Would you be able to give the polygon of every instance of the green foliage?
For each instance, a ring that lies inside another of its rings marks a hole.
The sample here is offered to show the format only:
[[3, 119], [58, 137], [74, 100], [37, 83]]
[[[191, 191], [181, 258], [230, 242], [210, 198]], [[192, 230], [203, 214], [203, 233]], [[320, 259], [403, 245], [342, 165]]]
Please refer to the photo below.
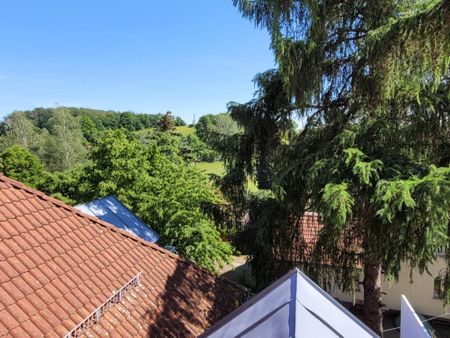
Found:
[[213, 271], [229, 259], [231, 252], [230, 245], [222, 241], [213, 219], [208, 211], [215, 207], [220, 207], [221, 201], [219, 195], [215, 192], [202, 174], [193, 167], [186, 165], [176, 152], [168, 152], [166, 148], [155, 143], [150, 143], [144, 146], [131, 136], [126, 134], [122, 131], [109, 131], [97, 139], [90, 155], [92, 163], [86, 170], [86, 176], [83, 180], [86, 188], [85, 200], [104, 196], [112, 193], [137, 213], [140, 218], [161, 234], [163, 243], [176, 246], [181, 255]]
[[450, 67], [450, 24], [450, 5], [448, 1], [442, 0], [432, 0], [430, 1], [421, 1], [405, 6], [396, 17], [390, 18], [387, 23], [368, 32], [365, 53], [368, 57], [369, 61], [377, 71], [371, 74], [371, 80], [375, 82], [380, 94], [387, 98], [392, 98], [401, 95], [413, 96], [419, 99], [420, 92], [431, 82], [435, 90]]
[[[49, 120], [56, 109], [63, 108], [74, 117], [84, 116], [89, 118], [95, 125], [95, 129], [101, 131], [111, 129], [115, 129], [124, 128], [130, 131], [135, 131], [147, 128], [153, 128], [157, 126], [162, 114], [137, 114], [128, 111], [124, 112], [118, 112], [110, 110], [107, 111], [87, 108], [69, 107], [61, 107], [57, 108], [36, 108], [30, 111], [23, 112], [34, 122], [35, 126], [41, 129], [51, 129], [51, 124]], [[182, 120], [177, 117], [177, 123], [182, 125]]]
[[45, 170], [39, 159], [27, 150], [16, 144], [3, 150], [0, 154], [0, 172], [11, 178], [22, 182], [33, 187], [38, 187], [45, 178], [46, 174]]
[[[188, 164], [179, 154], [182, 148], [180, 139], [186, 139], [180, 135], [169, 133], [155, 133], [155, 137], [142, 144], [133, 134], [123, 130], [109, 131], [99, 133], [93, 140], [93, 145], [89, 153], [89, 160], [84, 167], [66, 164], [71, 170], [47, 172], [36, 156], [18, 145], [13, 145], [0, 153], [0, 171], [10, 177], [23, 182], [72, 205], [113, 194], [133, 210], [141, 219], [161, 234], [162, 242], [166, 245], [174, 245], [182, 256], [214, 272], [230, 259], [231, 246], [221, 238], [221, 233], [215, 224], [222, 224], [222, 210], [224, 203], [217, 191], [214, 190], [207, 177], [194, 167]], [[81, 133], [75, 118], [63, 111], [49, 116], [48, 121], [52, 125], [51, 136], [58, 141], [60, 149], [53, 148], [53, 159], [58, 159], [62, 164], [67, 159], [63, 155], [74, 147], [79, 137], [72, 141], [74, 130]]]
[[251, 19], [258, 27], [267, 29], [272, 39], [272, 46], [287, 88], [295, 97], [300, 108], [306, 111], [313, 106], [320, 111], [315, 115], [327, 114], [327, 108], [345, 105], [348, 94], [352, 92], [361, 98], [355, 102], [358, 106], [365, 102], [371, 106], [382, 103], [384, 99], [400, 95], [410, 98], [418, 96], [418, 92], [431, 81], [436, 89], [449, 65], [450, 45], [449, 30], [450, 6], [447, 0], [407, 1], [384, 0], [375, 2], [359, 1], [348, 3], [344, 1], [322, 2], [308, 0], [300, 1], [289, 1], [267, 0], [263, 1], [233, 0], [245, 18]]
[[142, 131], [137, 134], [139, 137], [142, 143], [149, 144], [158, 145], [163, 153], [168, 154], [176, 154], [182, 157], [186, 162], [214, 161], [218, 156], [218, 154], [199, 139], [193, 131], [193, 128], [183, 127], [176, 127], [172, 133], [168, 133], [151, 130]]
[[[101, 131], [112, 129], [124, 128], [130, 131], [134, 131], [156, 127], [163, 114], [135, 114], [131, 112], [119, 112], [70, 107], [58, 107], [56, 108], [36, 108], [30, 111], [15, 112], [7, 116], [0, 124], [0, 150], [17, 143], [37, 156], [47, 169], [54, 172], [70, 169], [85, 164], [87, 149]], [[175, 124], [182, 126], [186, 124], [178, 116], [175, 120]]]
[[86, 191], [88, 191], [89, 187], [84, 179], [85, 173], [84, 168], [77, 167], [77, 168], [63, 172], [47, 173], [46, 178], [37, 188], [41, 191], [54, 197], [70, 205], [76, 205], [85, 201]]
[[180, 117], [177, 116], [175, 119], [174, 124], [175, 122], [175, 126], [179, 127], [184, 126], [186, 126], [186, 122]]
[[324, 211], [323, 216], [330, 224], [334, 224], [336, 228], [337, 227], [341, 227], [346, 225], [352, 216], [352, 208], [354, 205], [354, 199], [351, 195], [348, 190], [348, 184], [344, 183], [336, 184], [328, 183], [323, 190], [322, 198], [322, 202], [325, 207], [323, 207]]
[[80, 123], [80, 127], [84, 137], [90, 142], [92, 142], [97, 134], [98, 130], [92, 118], [87, 115], [81, 115], [79, 119]]
[[17, 144], [36, 153], [42, 153], [42, 143], [41, 145], [42, 138], [37, 128], [36, 129], [31, 120], [27, 117], [25, 113], [19, 112], [14, 112], [5, 118], [4, 122], [2, 123], [0, 145], [3, 147], [8, 147]]
[[289, 97], [284, 90], [282, 82], [278, 72], [274, 70], [270, 70], [255, 77], [254, 81], [258, 87], [255, 99], [245, 104], [240, 104], [232, 102], [227, 105], [231, 116], [243, 130], [243, 133], [235, 134], [228, 137], [217, 139], [215, 147], [220, 151], [225, 162], [229, 169], [229, 173], [237, 174], [237, 170], [242, 172], [238, 174], [242, 177], [248, 176], [252, 177], [255, 172], [258, 189], [271, 189], [273, 174], [273, 167], [272, 163], [277, 149], [285, 139], [289, 140], [289, 133], [293, 131], [293, 126], [291, 119], [293, 108]]
[[201, 116], [195, 126], [196, 133], [200, 140], [211, 146], [215, 144], [215, 140], [225, 136], [230, 136], [239, 132], [240, 130], [236, 122], [232, 118], [229, 113], [216, 114], [218, 115], [210, 114], [205, 115]]
[[198, 162], [203, 161], [212, 162], [216, 160], [218, 156], [217, 152], [213, 150], [198, 138], [196, 134], [191, 134], [181, 139], [182, 146], [181, 150], [181, 154], [183, 158], [192, 160]]
[[376, 181], [379, 177], [378, 175], [383, 166], [382, 161], [378, 160], [369, 161], [369, 162], [363, 160], [365, 156], [363, 152], [358, 149], [354, 148], [348, 148], [343, 151], [346, 156], [345, 161], [346, 165], [353, 168], [353, 174], [358, 177], [361, 185], [370, 185], [374, 180]]
[[87, 151], [81, 128], [78, 120], [71, 116], [69, 112], [62, 108], [54, 111], [49, 120], [51, 126], [50, 133], [53, 137], [48, 140], [46, 154], [46, 163], [48, 168], [53, 171], [62, 171], [70, 169], [85, 162]]

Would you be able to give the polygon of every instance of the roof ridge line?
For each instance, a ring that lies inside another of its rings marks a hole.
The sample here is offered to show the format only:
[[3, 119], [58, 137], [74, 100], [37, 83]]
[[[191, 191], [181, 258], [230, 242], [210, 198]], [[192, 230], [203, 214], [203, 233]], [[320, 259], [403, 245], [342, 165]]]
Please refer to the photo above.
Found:
[[0, 174], [0, 180], [16, 188], [24, 190], [29, 193], [45, 200], [82, 217], [90, 220], [106, 228], [111, 231], [116, 232], [135, 241], [136, 241], [145, 246], [148, 246], [180, 262], [191, 266], [198, 270], [205, 272], [233, 286], [234, 287], [246, 290], [246, 288], [221, 276], [216, 275], [212, 272], [198, 265], [197, 263], [184, 260], [180, 256], [175, 254], [156, 244], [148, 242], [137, 236], [133, 235], [126, 231], [118, 228], [98, 218], [91, 216], [80, 211], [74, 207], [66, 204], [63, 202], [36, 189], [29, 187], [23, 183], [10, 178], [1, 173]]

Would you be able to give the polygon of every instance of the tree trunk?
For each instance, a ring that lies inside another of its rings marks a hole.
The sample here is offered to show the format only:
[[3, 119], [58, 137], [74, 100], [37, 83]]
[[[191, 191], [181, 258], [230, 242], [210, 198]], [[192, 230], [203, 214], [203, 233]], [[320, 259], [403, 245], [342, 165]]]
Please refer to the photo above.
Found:
[[367, 263], [364, 267], [364, 312], [366, 324], [376, 333], [382, 337], [383, 327], [382, 299], [381, 280], [381, 263]]

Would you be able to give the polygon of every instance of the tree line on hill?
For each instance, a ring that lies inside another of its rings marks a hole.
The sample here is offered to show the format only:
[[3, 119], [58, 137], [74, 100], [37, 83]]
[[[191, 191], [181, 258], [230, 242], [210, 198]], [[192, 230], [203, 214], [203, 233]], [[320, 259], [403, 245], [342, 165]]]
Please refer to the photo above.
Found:
[[[34, 124], [38, 128], [51, 129], [51, 119], [55, 111], [63, 109], [74, 117], [81, 117], [82, 124], [86, 124], [98, 131], [123, 128], [129, 131], [136, 131], [148, 128], [156, 128], [161, 118], [165, 115], [161, 113], [154, 114], [142, 113], [139, 114], [128, 111], [123, 112], [111, 111], [78, 107], [59, 107], [55, 108], [37, 108], [30, 110], [22, 111]], [[185, 126], [186, 122], [181, 117], [174, 117], [174, 122], [175, 126]]]

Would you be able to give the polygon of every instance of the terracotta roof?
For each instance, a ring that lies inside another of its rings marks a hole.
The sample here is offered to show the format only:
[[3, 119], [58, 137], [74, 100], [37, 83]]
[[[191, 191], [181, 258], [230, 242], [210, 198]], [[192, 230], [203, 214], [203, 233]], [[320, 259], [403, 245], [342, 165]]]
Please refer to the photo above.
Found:
[[319, 233], [323, 226], [319, 219], [319, 215], [314, 212], [306, 212], [300, 219], [298, 223], [299, 232], [300, 236], [306, 247], [308, 251], [312, 251], [318, 239]]
[[141, 272], [140, 285], [132, 288], [119, 303], [112, 305], [99, 320], [84, 332], [84, 336], [176, 336], [183, 337], [196, 336], [241, 304], [244, 294], [244, 290], [228, 281], [218, 278], [195, 265], [184, 261], [177, 256], [156, 245], [145, 241], [98, 219], [88, 216], [65, 204], [8, 178], [0, 175], [0, 336], [25, 337], [63, 337], [137, 274]]
[[[299, 219], [297, 224], [298, 226], [293, 237], [291, 250], [288, 254], [288, 259], [293, 261], [306, 262], [311, 260], [321, 231], [324, 225], [321, 221], [318, 213], [314, 212], [305, 212]], [[356, 255], [362, 251], [361, 241], [351, 228], [342, 232], [337, 244], [340, 252], [352, 255]], [[331, 264], [334, 258], [322, 253], [321, 255], [323, 264]], [[360, 266], [359, 258], [356, 265]]]

